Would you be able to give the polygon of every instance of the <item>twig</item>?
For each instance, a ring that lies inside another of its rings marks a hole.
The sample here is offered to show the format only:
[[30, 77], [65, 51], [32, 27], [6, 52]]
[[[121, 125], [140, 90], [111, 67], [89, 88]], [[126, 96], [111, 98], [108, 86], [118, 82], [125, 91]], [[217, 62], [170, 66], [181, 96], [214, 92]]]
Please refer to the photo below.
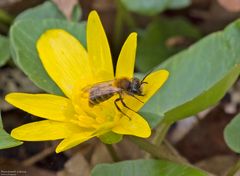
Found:
[[39, 153], [23, 161], [23, 166], [31, 166], [37, 162], [43, 159], [51, 154], [55, 152], [55, 150], [56, 146], [52, 146], [50, 147], [49, 147], [45, 149]]

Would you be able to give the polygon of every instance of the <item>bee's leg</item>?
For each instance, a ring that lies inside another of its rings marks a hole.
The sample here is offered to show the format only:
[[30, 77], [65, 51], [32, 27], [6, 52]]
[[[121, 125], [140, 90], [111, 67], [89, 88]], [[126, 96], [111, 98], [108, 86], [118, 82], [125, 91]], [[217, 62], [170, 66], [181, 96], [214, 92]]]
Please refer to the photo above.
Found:
[[121, 96], [120, 98], [117, 98], [114, 102], [115, 105], [119, 112], [120, 112], [124, 115], [129, 118], [130, 121], [131, 119], [131, 118], [121, 110], [117, 104], [117, 102], [122, 100]]
[[[133, 94], [129, 94], [128, 92], [128, 96], [129, 95], [136, 99], [142, 103], [145, 103], [142, 101]], [[143, 94], [139, 96], [144, 96], [144, 94]]]
[[137, 112], [127, 106], [123, 100], [122, 96], [121, 98], [120, 96], [120, 100], [123, 106], [128, 109], [136, 113], [137, 113]]

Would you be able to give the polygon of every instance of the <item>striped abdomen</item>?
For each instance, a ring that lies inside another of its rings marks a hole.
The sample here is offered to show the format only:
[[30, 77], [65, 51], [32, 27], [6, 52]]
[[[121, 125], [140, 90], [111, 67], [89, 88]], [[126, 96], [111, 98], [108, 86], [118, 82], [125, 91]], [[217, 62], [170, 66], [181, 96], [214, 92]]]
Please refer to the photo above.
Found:
[[90, 94], [89, 101], [89, 105], [92, 106], [96, 105], [109, 99], [115, 94], [113, 93], [108, 93], [110, 94], [98, 95], [93, 95], [95, 94], [91, 95]]
[[120, 92], [122, 90], [116, 87], [113, 87], [112, 84], [108, 83], [101, 83], [103, 84], [98, 84], [90, 88], [89, 93], [89, 105], [92, 106], [96, 105], [109, 99], [116, 93]]

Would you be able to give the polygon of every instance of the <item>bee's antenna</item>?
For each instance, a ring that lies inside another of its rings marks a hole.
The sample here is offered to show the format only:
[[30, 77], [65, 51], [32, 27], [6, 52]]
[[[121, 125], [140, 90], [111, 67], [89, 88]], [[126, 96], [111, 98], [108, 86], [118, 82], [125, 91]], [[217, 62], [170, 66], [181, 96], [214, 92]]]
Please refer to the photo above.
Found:
[[143, 84], [145, 83], [146, 84], [148, 83], [143, 81], [148, 77], [146, 76], [148, 76], [154, 71], [152, 70], [146, 74], [143, 78], [140, 83]]

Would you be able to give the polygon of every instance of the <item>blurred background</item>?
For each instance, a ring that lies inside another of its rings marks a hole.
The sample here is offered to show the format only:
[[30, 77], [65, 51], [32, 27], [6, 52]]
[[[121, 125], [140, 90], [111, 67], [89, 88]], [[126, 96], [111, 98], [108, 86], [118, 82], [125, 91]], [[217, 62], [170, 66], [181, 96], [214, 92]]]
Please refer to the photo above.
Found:
[[[134, 31], [138, 33], [138, 42], [136, 66], [135, 72], [147, 72], [176, 53], [190, 46], [208, 34], [221, 30], [228, 24], [240, 17], [240, 0], [184, 0], [174, 1], [163, 6], [161, 3], [168, 0], [151, 0], [143, 2], [142, 0], [135, 0], [131, 2], [127, 0], [54, 0], [60, 11], [66, 15], [69, 20], [71, 19], [70, 13], [74, 10], [73, 6], [79, 3], [81, 16], [80, 21], [85, 21], [90, 11], [94, 9], [97, 10], [100, 16], [108, 38], [112, 52], [114, 65], [115, 64], [122, 45], [127, 36]], [[174, 145], [181, 155], [187, 158], [190, 162], [215, 174], [219, 175], [229, 168], [237, 159], [236, 154], [229, 149], [225, 143], [223, 137], [223, 130], [226, 125], [240, 110], [240, 82], [239, 79], [218, 105], [187, 119], [180, 121], [173, 125], [168, 135], [169, 141]], [[98, 163], [111, 163], [113, 161], [106, 146], [96, 139], [92, 139], [71, 150], [58, 154], [54, 152], [57, 142], [26, 142], [22, 145], [14, 148], [0, 150], [0, 169], [15, 170], [19, 171], [18, 175], [51, 176], [55, 175], [62, 176], [88, 176], [91, 169]], [[0, 61], [0, 108], [2, 112], [3, 124], [6, 131], [10, 133], [12, 129], [22, 124], [38, 120], [38, 118], [16, 109], [4, 102], [4, 97], [7, 93], [15, 91], [36, 93], [43, 91], [38, 88], [16, 67], [9, 54], [1, 52], [0, 57], [5, 58]], [[0, 43], [0, 48], [6, 47], [5, 51], [10, 51], [6, 45], [10, 27], [16, 17], [25, 10], [43, 5], [47, 1], [41, 0], [0, 0], [0, 33], [4, 39]], [[126, 139], [121, 142], [114, 145], [120, 160], [133, 159], [147, 157], [145, 153]]]

